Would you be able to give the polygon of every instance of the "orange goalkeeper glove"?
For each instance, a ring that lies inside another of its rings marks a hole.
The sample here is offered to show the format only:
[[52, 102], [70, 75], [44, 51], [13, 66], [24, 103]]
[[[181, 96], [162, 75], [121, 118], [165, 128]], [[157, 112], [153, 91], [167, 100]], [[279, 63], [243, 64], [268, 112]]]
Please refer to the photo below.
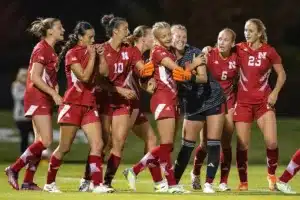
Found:
[[152, 75], [154, 71], [154, 64], [151, 62], [149, 62], [145, 64], [143, 68], [139, 71], [141, 77], [147, 77], [152, 76]]
[[173, 75], [173, 79], [177, 81], [181, 82], [189, 80], [191, 80], [195, 79], [195, 75], [192, 74], [190, 70], [184, 70], [184, 69], [180, 67], [175, 67], [177, 68], [173, 69], [172, 73]]

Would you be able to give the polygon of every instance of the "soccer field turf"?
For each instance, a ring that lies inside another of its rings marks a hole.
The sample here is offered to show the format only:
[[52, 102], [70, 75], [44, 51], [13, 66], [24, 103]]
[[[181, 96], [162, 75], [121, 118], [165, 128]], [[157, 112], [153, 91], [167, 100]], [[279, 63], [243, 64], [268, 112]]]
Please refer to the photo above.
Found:
[[[250, 165], [248, 173], [249, 175], [249, 191], [245, 192], [237, 192], [236, 189], [238, 182], [237, 172], [235, 166], [233, 166], [229, 180], [229, 184], [233, 189], [229, 192], [218, 192], [215, 194], [206, 194], [194, 191], [190, 194], [158, 194], [153, 192], [153, 185], [150, 177], [148, 171], [140, 174], [137, 181], [137, 192], [128, 191], [127, 187], [127, 183], [122, 174], [123, 169], [129, 165], [122, 165], [118, 171], [113, 184], [117, 192], [113, 194], [104, 194], [82, 193], [77, 192], [79, 181], [84, 169], [84, 164], [64, 164], [58, 173], [57, 184], [63, 192], [62, 194], [52, 194], [44, 192], [20, 191], [12, 190], [10, 186], [7, 183], [7, 179], [3, 172], [0, 178], [0, 182], [1, 186], [0, 191], [0, 200], [45, 200], [49, 199], [62, 200], [79, 200], [84, 199], [88, 200], [99, 199], [117, 199], [121, 200], [126, 199], [134, 200], [147, 199], [155, 200], [162, 199], [183, 200], [197, 199], [197, 200], [206, 198], [213, 199], [232, 199], [262, 199], [266, 200], [281, 199], [300, 199], [300, 195], [287, 195], [277, 192], [271, 192], [267, 190], [266, 171], [265, 166], [257, 165]], [[37, 172], [36, 181], [41, 187], [45, 183], [47, 168], [48, 164], [44, 161]], [[190, 190], [190, 184], [189, 173], [191, 169], [190, 165], [185, 174], [181, 183], [186, 187], [184, 188]], [[300, 176], [297, 176], [290, 182], [294, 190], [300, 192]], [[281, 166], [277, 172], [278, 175], [284, 170], [284, 166]], [[202, 168], [202, 180], [204, 180], [205, 171], [205, 167]], [[219, 174], [214, 182], [216, 187], [219, 180]], [[7, 165], [1, 163], [0, 168], [4, 170]], [[23, 173], [20, 174], [19, 182], [20, 184], [23, 177]]]

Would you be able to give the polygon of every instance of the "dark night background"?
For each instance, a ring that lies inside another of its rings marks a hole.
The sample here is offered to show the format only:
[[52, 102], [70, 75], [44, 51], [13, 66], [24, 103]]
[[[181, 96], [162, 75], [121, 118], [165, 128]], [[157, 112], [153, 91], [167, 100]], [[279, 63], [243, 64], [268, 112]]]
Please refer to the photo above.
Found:
[[[11, 109], [12, 105], [12, 101], [10, 93], [10, 87], [11, 83], [15, 78], [16, 73], [19, 67], [23, 66], [27, 67], [32, 49], [37, 41], [34, 37], [30, 36], [25, 30], [36, 17], [57, 17], [61, 19], [66, 31], [66, 37], [71, 32], [77, 21], [84, 20], [90, 22], [96, 28], [96, 39], [99, 43], [105, 40], [105, 36], [104, 31], [100, 24], [101, 17], [105, 14], [113, 13], [117, 16], [125, 17], [129, 21], [130, 30], [139, 25], [143, 24], [151, 26], [154, 22], [163, 20], [172, 23], [180, 23], [186, 26], [188, 30], [188, 37], [189, 43], [200, 48], [206, 45], [214, 45], [218, 32], [225, 27], [229, 27], [236, 31], [237, 35], [237, 42], [243, 41], [243, 29], [245, 21], [250, 18], [260, 18], [265, 24], [267, 28], [269, 43], [274, 46], [282, 57], [284, 66], [287, 73], [287, 81], [280, 95], [277, 105], [277, 114], [285, 116], [300, 116], [300, 110], [298, 102], [300, 102], [300, 94], [299, 90], [300, 82], [300, 14], [299, 10], [300, 4], [300, 0], [254, 0], [250, 1], [240, 0], [216, 0], [212, 1], [202, 0], [111, 0], [108, 1], [100, 0], [77, 1], [61, 0], [42, 1], [32, 0], [15, 0], [7, 1], [1, 0], [0, 5], [0, 22], [2, 28], [0, 32], [1, 44], [0, 52], [1, 58], [1, 68], [0, 81], [2, 96], [0, 103], [0, 109]], [[65, 85], [64, 71], [60, 70], [59, 75], [59, 82], [62, 89]], [[274, 85], [275, 76], [271, 76], [271, 81]]]

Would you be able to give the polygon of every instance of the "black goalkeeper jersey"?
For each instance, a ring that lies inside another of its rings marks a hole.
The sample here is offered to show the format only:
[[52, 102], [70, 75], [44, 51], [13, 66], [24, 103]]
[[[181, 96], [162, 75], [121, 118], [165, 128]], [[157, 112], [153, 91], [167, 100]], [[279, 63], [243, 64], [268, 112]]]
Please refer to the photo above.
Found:
[[[221, 104], [225, 102], [225, 96], [221, 87], [219, 83], [212, 77], [208, 71], [207, 72], [208, 79], [207, 83], [195, 83], [188, 81], [182, 82], [178, 84], [178, 92], [181, 106], [183, 110], [185, 116], [188, 116], [198, 114], [210, 109]], [[177, 64], [182, 67], [185, 68], [186, 63], [191, 63], [194, 55], [197, 56], [201, 53], [201, 49], [187, 45], [183, 57], [177, 60]]]

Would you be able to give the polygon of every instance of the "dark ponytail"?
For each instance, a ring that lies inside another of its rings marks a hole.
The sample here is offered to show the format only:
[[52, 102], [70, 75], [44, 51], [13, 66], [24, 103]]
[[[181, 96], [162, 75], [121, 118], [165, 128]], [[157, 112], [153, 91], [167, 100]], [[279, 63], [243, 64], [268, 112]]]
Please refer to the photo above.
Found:
[[94, 29], [90, 23], [84, 21], [78, 22], [74, 29], [73, 33], [69, 35], [68, 40], [65, 44], [60, 53], [58, 57], [58, 67], [63, 60], [67, 52], [71, 49], [77, 44], [79, 40], [79, 36], [84, 36], [87, 30], [92, 29]]
[[124, 22], [127, 22], [125, 18], [118, 17], [114, 17], [113, 13], [108, 15], [104, 15], [101, 20], [101, 23], [104, 28], [105, 28], [106, 32], [106, 36], [110, 38], [113, 34], [113, 30], [119, 27], [120, 24]]

